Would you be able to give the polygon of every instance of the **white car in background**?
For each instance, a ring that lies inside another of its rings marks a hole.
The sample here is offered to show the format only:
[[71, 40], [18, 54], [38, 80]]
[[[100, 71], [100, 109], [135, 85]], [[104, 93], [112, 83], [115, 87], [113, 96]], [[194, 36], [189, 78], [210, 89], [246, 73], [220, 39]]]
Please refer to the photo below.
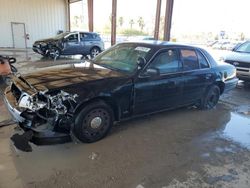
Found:
[[237, 77], [241, 80], [243, 80], [247, 82], [250, 82], [250, 41], [243, 42], [245, 43], [240, 44], [233, 48], [232, 52], [225, 56], [224, 59], [225, 62], [231, 64], [235, 66], [237, 71]]

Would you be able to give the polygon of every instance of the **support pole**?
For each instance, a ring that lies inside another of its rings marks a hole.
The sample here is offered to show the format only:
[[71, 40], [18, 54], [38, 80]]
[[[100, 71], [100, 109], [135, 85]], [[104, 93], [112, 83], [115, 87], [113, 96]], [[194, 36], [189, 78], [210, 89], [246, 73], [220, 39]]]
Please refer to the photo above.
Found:
[[161, 0], [157, 0], [156, 14], [155, 23], [154, 38], [156, 40], [158, 40], [159, 36], [159, 31], [160, 21], [161, 7]]
[[93, 32], [93, 24], [94, 26], [93, 21], [93, 0], [88, 0], [88, 21], [89, 31], [92, 32]]
[[164, 39], [165, 41], [169, 41], [170, 39], [171, 26], [173, 9], [174, 0], [166, 0], [166, 8], [165, 17], [164, 32]]
[[66, 27], [66, 31], [70, 31], [71, 29], [71, 27], [70, 20], [71, 22], [70, 17], [70, 0], [66, 0], [66, 4], [67, 4], [66, 8], [67, 22]]
[[117, 0], [112, 0], [112, 13], [111, 28], [111, 45], [114, 45], [116, 42], [116, 22], [117, 6]]

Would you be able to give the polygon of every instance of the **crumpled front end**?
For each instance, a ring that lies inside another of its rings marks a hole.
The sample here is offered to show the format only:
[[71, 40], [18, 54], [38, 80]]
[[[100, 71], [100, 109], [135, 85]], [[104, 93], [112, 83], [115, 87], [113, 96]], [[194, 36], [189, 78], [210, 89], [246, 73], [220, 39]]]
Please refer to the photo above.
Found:
[[69, 134], [71, 128], [73, 115], [73, 111], [76, 105], [75, 100], [77, 96], [76, 94], [70, 94], [62, 90], [50, 91], [46, 89], [42, 90], [38, 90], [27, 83], [25, 83], [25, 80], [19, 79], [21, 80], [16, 79], [11, 86], [7, 87], [5, 91], [4, 98], [5, 103], [8, 110], [12, 116], [14, 121], [15, 121], [25, 130], [30, 130], [41, 133], [47, 133], [50, 135], [56, 133], [65, 133]]

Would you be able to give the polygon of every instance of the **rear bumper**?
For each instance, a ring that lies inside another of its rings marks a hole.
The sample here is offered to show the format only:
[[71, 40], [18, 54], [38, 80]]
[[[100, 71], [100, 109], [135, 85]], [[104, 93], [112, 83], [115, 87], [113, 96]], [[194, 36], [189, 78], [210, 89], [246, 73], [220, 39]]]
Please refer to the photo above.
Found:
[[237, 85], [239, 79], [237, 78], [232, 78], [234, 79], [227, 80], [225, 83], [224, 93], [225, 92], [227, 92], [235, 88]]

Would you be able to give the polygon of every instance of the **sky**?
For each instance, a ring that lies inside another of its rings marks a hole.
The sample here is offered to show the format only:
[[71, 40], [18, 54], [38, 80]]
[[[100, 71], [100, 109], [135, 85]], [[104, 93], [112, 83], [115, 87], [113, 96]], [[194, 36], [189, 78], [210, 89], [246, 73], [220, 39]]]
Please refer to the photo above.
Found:
[[191, 32], [204, 31], [219, 31], [221, 30], [243, 32], [250, 32], [250, 26], [249, 28], [248, 23], [250, 4], [250, 0], [189, 0], [175, 0], [174, 10], [173, 17], [173, 27], [177, 29], [177, 28], [181, 29], [185, 28], [186, 30]]
[[[172, 25], [172, 32], [179, 33], [213, 32], [217, 32], [224, 30], [227, 32], [243, 32], [250, 36], [250, 28], [248, 23], [250, 4], [250, 0], [180, 0], [174, 0], [174, 5]], [[144, 18], [146, 25], [146, 29], [154, 27], [154, 23], [156, 6], [156, 0], [117, 0], [118, 5], [117, 10], [117, 17], [123, 16], [127, 25], [130, 19], [137, 20], [140, 15]], [[94, 21], [95, 27], [102, 27], [105, 25], [109, 24], [109, 18], [111, 11], [112, 0], [94, 0]], [[87, 0], [83, 0], [83, 6], [76, 5], [72, 12], [78, 12], [84, 9], [86, 21], [87, 21], [87, 17], [86, 8]], [[162, 0], [162, 15], [164, 15], [166, 0]]]

